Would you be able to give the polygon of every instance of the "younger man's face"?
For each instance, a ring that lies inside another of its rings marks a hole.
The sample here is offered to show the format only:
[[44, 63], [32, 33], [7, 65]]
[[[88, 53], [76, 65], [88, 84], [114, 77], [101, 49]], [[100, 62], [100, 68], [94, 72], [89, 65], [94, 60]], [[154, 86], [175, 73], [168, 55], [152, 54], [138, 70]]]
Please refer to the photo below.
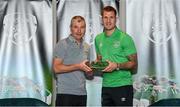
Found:
[[102, 18], [105, 30], [111, 30], [115, 28], [116, 24], [116, 17], [114, 12], [112, 11], [104, 11], [103, 14]]

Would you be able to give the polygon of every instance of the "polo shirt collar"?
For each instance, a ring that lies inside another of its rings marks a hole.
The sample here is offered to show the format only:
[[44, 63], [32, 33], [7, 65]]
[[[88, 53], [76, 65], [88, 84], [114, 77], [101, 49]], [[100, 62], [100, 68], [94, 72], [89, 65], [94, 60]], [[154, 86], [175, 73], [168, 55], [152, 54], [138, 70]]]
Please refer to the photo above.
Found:
[[116, 26], [115, 29], [113, 33], [109, 36], [106, 35], [106, 33], [103, 34], [107, 37], [114, 37], [119, 30]]
[[72, 43], [76, 43], [75, 44], [80, 46], [81, 47], [83, 43], [84, 39], [83, 37], [79, 45], [79, 43], [78, 43], [76, 39], [72, 36], [72, 34], [69, 35], [69, 39]]

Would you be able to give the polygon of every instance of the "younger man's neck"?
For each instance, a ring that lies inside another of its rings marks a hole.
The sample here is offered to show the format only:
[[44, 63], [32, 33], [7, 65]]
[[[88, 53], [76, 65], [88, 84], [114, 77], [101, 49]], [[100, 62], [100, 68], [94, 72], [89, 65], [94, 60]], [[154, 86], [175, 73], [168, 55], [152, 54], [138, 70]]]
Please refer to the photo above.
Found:
[[113, 29], [107, 30], [105, 30], [105, 32], [107, 36], [111, 36], [115, 29], [114, 27]]

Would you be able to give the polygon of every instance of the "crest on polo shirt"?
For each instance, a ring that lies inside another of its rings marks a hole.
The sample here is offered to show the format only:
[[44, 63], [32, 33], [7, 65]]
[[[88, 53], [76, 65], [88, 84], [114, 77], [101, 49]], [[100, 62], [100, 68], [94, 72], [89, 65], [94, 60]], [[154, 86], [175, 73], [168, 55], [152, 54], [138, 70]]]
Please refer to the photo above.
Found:
[[35, 34], [37, 27], [37, 22], [36, 17], [30, 14], [16, 13], [11, 13], [13, 14], [8, 14], [4, 17], [3, 24], [4, 32], [7, 38], [14, 44], [20, 46], [22, 46], [29, 43], [33, 38], [35, 35]]
[[114, 41], [113, 43], [113, 47], [116, 48], [118, 48], [120, 45], [120, 41]]

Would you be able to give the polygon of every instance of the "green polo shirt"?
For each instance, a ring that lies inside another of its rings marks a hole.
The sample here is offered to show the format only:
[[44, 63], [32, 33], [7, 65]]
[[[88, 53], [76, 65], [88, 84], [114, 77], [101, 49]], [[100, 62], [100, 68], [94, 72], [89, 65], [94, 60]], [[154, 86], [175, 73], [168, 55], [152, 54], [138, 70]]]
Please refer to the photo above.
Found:
[[[118, 63], [123, 63], [128, 61], [128, 57], [126, 57], [137, 52], [136, 51], [135, 45], [131, 37], [125, 33], [121, 31], [117, 28], [116, 28], [112, 35], [108, 36], [104, 33], [104, 32], [96, 36], [95, 41], [95, 45], [97, 54], [101, 55], [102, 57], [102, 61], [106, 61], [107, 60]], [[104, 73], [103, 76], [103, 87], [116, 87], [128, 85], [132, 85], [132, 77], [130, 71], [126, 70], [116, 70], [111, 73]]]

